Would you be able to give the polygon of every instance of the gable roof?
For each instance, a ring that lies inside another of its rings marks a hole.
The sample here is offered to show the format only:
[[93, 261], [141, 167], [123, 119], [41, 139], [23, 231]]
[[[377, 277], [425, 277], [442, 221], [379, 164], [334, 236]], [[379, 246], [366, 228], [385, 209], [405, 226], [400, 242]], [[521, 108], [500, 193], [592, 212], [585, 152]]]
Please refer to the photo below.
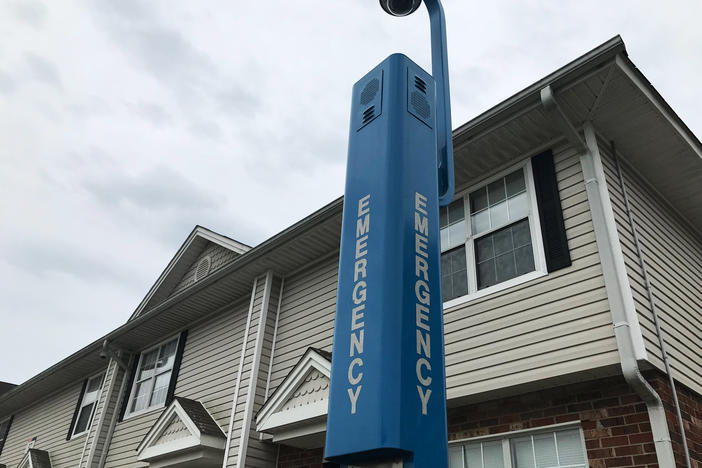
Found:
[[[179, 455], [186, 451], [192, 452], [206, 450], [212, 453], [219, 453], [223, 455], [226, 438], [225, 434], [204, 406], [198, 401], [176, 396], [173, 401], [162, 413], [152, 426], [137, 448], [137, 454], [139, 461], [145, 461]], [[194, 456], [199, 457], [200, 453]]]
[[186, 239], [129, 319], [130, 320], [140, 315], [143, 311], [167, 298], [174, 290], [187, 270], [206, 246], [210, 242], [221, 246], [233, 252], [238, 256], [249, 251], [251, 247], [198, 225], [197, 225]]
[[[256, 431], [261, 432], [266, 432], [274, 434], [274, 441], [281, 440], [308, 435], [307, 432], [317, 432], [319, 422], [326, 418], [327, 412], [331, 366], [331, 353], [315, 348], [310, 347], [267, 400], [256, 415]], [[312, 426], [310, 431], [299, 430], [300, 425]]]
[[49, 453], [46, 451], [33, 448], [29, 448], [18, 465], [17, 464], [18, 468], [52, 468]]

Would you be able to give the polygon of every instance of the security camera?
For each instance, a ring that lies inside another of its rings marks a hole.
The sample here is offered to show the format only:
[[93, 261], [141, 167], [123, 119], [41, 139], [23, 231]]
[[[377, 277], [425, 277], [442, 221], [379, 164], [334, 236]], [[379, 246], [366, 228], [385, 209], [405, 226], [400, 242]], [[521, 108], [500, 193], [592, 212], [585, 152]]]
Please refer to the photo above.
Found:
[[421, 0], [380, 0], [380, 4], [383, 9], [390, 15], [399, 17], [406, 16], [412, 13], [418, 9], [421, 3]]

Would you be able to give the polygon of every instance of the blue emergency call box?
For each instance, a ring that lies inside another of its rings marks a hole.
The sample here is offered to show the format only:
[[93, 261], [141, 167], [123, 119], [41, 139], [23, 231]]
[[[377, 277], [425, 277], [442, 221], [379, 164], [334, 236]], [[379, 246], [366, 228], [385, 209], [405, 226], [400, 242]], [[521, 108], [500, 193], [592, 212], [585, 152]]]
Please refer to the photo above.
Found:
[[436, 98], [434, 78], [405, 56], [394, 53], [357, 82], [353, 88], [348, 159], [343, 217], [325, 458], [344, 465], [401, 458], [405, 467], [447, 467], [447, 447], [445, 377], [438, 213]]

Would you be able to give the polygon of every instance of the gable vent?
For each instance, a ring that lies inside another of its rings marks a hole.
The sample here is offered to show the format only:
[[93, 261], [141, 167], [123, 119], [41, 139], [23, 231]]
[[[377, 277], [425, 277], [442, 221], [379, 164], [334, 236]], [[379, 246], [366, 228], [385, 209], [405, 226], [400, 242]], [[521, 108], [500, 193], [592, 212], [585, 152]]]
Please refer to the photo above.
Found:
[[380, 84], [379, 80], [376, 78], [374, 78], [368, 82], [363, 89], [360, 95], [360, 104], [364, 106], [370, 103], [375, 97], [379, 90]]
[[209, 273], [211, 266], [211, 257], [208, 255], [201, 259], [196, 268], [194, 280], [198, 281], [203, 278]]

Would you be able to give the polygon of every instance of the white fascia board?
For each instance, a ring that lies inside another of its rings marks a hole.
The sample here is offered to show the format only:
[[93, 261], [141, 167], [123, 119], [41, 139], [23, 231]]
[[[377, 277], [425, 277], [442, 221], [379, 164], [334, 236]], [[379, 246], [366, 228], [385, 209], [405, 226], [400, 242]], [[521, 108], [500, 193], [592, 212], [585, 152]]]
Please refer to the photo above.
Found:
[[326, 432], [326, 419], [312, 424], [287, 428], [273, 435], [272, 441], [276, 443], [315, 434]]
[[306, 405], [282, 412], [277, 412], [271, 415], [256, 428], [257, 432], [269, 431], [273, 429], [292, 424], [299, 423], [315, 418], [327, 415], [328, 409], [328, 399], [323, 399]]
[[181, 438], [158, 445], [147, 447], [139, 454], [137, 459], [140, 461], [148, 461], [155, 458], [162, 457], [172, 454], [174, 455], [185, 450], [195, 448], [200, 446], [200, 438], [192, 435], [187, 437]]

